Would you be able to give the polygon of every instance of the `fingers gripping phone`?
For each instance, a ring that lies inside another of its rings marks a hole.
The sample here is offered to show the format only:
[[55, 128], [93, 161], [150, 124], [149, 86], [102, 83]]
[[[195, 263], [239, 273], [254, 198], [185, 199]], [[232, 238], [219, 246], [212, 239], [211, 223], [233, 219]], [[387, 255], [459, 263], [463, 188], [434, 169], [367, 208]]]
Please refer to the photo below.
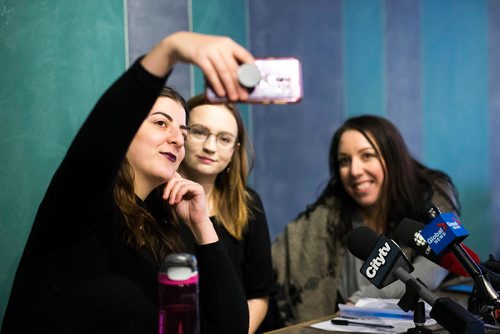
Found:
[[[300, 61], [295, 58], [259, 58], [252, 64], [245, 64], [241, 65], [238, 71], [238, 77], [240, 84], [249, 90], [249, 97], [246, 103], [279, 104], [298, 103], [302, 98], [303, 91], [302, 86], [302, 73]], [[208, 84], [205, 90], [206, 98], [213, 103], [227, 102], [226, 97], [218, 97]]]

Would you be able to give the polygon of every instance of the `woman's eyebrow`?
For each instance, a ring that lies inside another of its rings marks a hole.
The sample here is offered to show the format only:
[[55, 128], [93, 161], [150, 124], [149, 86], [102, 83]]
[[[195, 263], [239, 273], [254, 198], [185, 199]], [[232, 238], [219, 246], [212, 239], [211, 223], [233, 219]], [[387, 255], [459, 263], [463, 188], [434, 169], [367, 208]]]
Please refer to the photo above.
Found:
[[150, 115], [154, 115], [159, 114], [165, 116], [169, 121], [173, 122], [173, 118], [169, 115], [163, 112], [159, 111], [157, 112], [155, 112]]
[[[209, 128], [199, 123], [193, 123], [189, 128], [191, 129], [193, 127], [198, 127], [203, 129], [207, 131], [212, 131]], [[216, 133], [218, 135], [222, 134], [226, 135], [230, 135], [234, 137], [236, 137], [238, 136], [234, 134], [229, 131], [223, 130]]]
[[[362, 153], [367, 151], [371, 151], [378, 152], [371, 146], [362, 148], [355, 152], [360, 153]], [[339, 151], [337, 155], [338, 156], [349, 156], [349, 154]]]
[[362, 148], [358, 151], [360, 152], [370, 150], [375, 150], [372, 146], [368, 146], [363, 148]]
[[[157, 112], [155, 112], [150, 115], [154, 115], [159, 114], [164, 116], [171, 122], [173, 122], [173, 118], [169, 115], [163, 112], [159, 111]], [[189, 130], [189, 127], [185, 125], [180, 125], [180, 128], [184, 130]]]

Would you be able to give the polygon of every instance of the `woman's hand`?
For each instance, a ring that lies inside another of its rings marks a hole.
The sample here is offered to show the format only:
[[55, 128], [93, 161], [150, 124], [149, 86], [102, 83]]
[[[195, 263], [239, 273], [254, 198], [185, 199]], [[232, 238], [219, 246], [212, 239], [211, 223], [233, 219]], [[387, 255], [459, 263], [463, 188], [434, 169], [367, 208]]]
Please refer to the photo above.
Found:
[[218, 241], [218, 237], [212, 223], [209, 218], [204, 190], [201, 185], [190, 180], [182, 178], [177, 172], [167, 183], [164, 189], [163, 197], [176, 212], [180, 219], [188, 225], [192, 232], [198, 244], [206, 244]]
[[245, 48], [238, 44], [228, 37], [201, 34], [189, 32], [178, 32], [168, 36], [153, 48], [142, 60], [142, 64], [147, 70], [156, 75], [164, 77], [176, 62], [180, 62], [191, 63], [198, 66], [203, 72], [212, 87], [219, 96], [226, 96], [232, 101], [248, 99], [248, 91], [239, 84], [237, 77], [237, 70], [240, 64], [245, 63], [253, 63], [255, 59]]

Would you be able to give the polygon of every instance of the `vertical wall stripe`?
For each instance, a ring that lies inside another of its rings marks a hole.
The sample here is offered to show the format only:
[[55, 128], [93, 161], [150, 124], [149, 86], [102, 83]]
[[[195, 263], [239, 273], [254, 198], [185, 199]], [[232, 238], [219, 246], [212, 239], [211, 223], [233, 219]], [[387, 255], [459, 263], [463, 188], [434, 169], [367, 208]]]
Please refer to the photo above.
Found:
[[[245, 12], [245, 35], [246, 47], [252, 52], [252, 48], [250, 38], [251, 27], [250, 24], [250, 7], [249, 0], [244, 0]], [[249, 139], [252, 144], [254, 141], [254, 124], [252, 115], [253, 113], [253, 109], [252, 105], [247, 105], [246, 113], [246, 117], [244, 120], [247, 132]], [[254, 171], [252, 170], [248, 179], [248, 184], [253, 187], [255, 186]]]
[[446, 1], [422, 0], [422, 78], [424, 134], [424, 151], [426, 162], [431, 166], [442, 169], [450, 175], [458, 187], [463, 208], [462, 220], [471, 235], [466, 241], [484, 257], [491, 248], [491, 241], [488, 237], [491, 230], [490, 176], [489, 141], [488, 86], [488, 65], [486, 0], [454, 0]]
[[[227, 35], [240, 44], [246, 47], [247, 38], [246, 27], [246, 15], [245, 10], [246, 8], [244, 0], [236, 1], [214, 0], [192, 0], [192, 31], [208, 34], [221, 35]], [[202, 73], [198, 68], [194, 68], [194, 94], [199, 94], [203, 92], [205, 83]], [[249, 113], [247, 105], [239, 105], [239, 109], [241, 113], [247, 128], [249, 123]]]
[[383, 19], [383, 4], [382, 0], [365, 1], [361, 0], [349, 0], [343, 2], [344, 55], [346, 115], [350, 116], [369, 113], [381, 115], [385, 114], [385, 95], [384, 68]]
[[420, 6], [418, 1], [410, 0], [385, 0], [385, 38], [386, 64], [387, 116], [398, 128], [402, 134], [412, 155], [420, 160], [422, 156], [422, 139], [420, 79]]
[[490, 139], [491, 169], [491, 198], [493, 198], [492, 209], [492, 220], [493, 226], [491, 236], [491, 241], [493, 246], [492, 250], [496, 257], [500, 259], [500, 244], [498, 241], [500, 234], [500, 138], [500, 45], [500, 1], [494, 0], [488, 0], [489, 16], [489, 44], [489, 89]]
[[328, 152], [331, 138], [334, 131], [343, 119], [343, 96], [341, 0], [316, 0], [312, 2], [297, 0], [251, 0], [250, 7], [251, 46], [255, 55], [262, 57], [296, 57], [302, 61], [304, 97], [300, 104], [275, 106], [253, 105], [254, 143], [256, 153], [255, 176], [255, 187], [261, 196], [264, 203], [272, 237], [282, 231], [285, 225], [317, 198], [328, 179]]
[[[225, 35], [230, 37], [242, 45], [246, 46], [245, 18], [246, 18], [244, 1], [207, 0], [192, 0], [192, 27], [193, 31], [200, 32], [208, 34]], [[201, 93], [204, 88], [204, 80], [201, 71], [195, 68], [195, 94]]]
[[[194, 96], [195, 94], [195, 76], [194, 67], [193, 65], [189, 65], [189, 70], [190, 88], [190, 92], [189, 97]], [[188, 21], [189, 31], [193, 31], [193, 5], [192, 0], [187, 0], [188, 16]]]
[[[129, 59], [132, 63], [140, 56], [147, 52], [164, 37], [174, 32], [182, 30], [189, 30], [188, 11], [187, 0], [175, 1], [155, 0], [141, 1], [136, 0], [132, 1], [127, 1], [129, 53]], [[189, 65], [183, 64], [177, 64], [169, 79], [168, 84], [173, 86], [185, 97], [189, 97], [191, 92], [190, 87]]]
[[123, 0], [123, 13], [124, 27], [123, 25], [124, 31], [124, 35], [125, 53], [124, 58], [125, 56], [125, 63], [126, 67], [130, 62], [129, 53], [130, 52], [129, 47], [128, 23], [128, 9], [127, 0]]

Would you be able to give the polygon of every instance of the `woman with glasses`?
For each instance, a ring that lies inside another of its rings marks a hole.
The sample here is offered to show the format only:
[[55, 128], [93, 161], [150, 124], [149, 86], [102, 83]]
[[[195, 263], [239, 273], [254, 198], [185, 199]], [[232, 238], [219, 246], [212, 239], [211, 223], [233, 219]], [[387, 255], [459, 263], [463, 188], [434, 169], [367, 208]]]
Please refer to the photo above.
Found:
[[[270, 252], [270, 242], [267, 223], [262, 203], [256, 192], [246, 186], [248, 175], [253, 162], [253, 150], [247, 137], [241, 117], [235, 105], [230, 103], [213, 105], [208, 103], [204, 96], [198, 95], [187, 102], [190, 113], [188, 122], [189, 130], [185, 144], [186, 155], [179, 169], [183, 176], [202, 185], [206, 194], [209, 215], [219, 236], [223, 243], [245, 289], [250, 315], [249, 333], [255, 333], [266, 315], [268, 305], [268, 297], [274, 290], [274, 283]], [[194, 241], [188, 230], [184, 229], [184, 238], [187, 249], [191, 251]]]

